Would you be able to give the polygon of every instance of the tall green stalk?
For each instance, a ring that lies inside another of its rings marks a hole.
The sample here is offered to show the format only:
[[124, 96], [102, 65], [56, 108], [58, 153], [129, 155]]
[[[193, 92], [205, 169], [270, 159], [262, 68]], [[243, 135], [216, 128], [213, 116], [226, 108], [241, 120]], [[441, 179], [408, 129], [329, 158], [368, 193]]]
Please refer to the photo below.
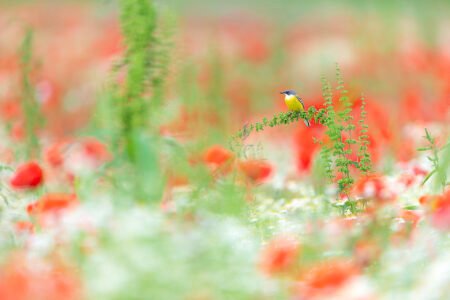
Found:
[[150, 85], [150, 80], [152, 61], [152, 55], [151, 46], [154, 39], [154, 34], [156, 26], [156, 12], [151, 2], [147, 0], [120, 0], [121, 18], [121, 26], [126, 47], [125, 61], [126, 67], [126, 75], [123, 89], [118, 97], [119, 113], [119, 117], [121, 125], [121, 135], [125, 144], [125, 153], [130, 160], [134, 161], [136, 154], [134, 147], [133, 136], [137, 130], [146, 126], [148, 120], [149, 98], [146, 94]]
[[31, 82], [30, 74], [32, 70], [32, 57], [33, 35], [33, 30], [28, 29], [23, 40], [20, 49], [21, 65], [22, 101], [21, 101], [24, 114], [25, 140], [26, 140], [25, 157], [27, 159], [31, 159], [38, 156], [40, 151], [39, 146], [39, 141], [37, 135], [38, 126], [43, 119], [41, 115], [39, 105], [36, 99], [35, 90]]

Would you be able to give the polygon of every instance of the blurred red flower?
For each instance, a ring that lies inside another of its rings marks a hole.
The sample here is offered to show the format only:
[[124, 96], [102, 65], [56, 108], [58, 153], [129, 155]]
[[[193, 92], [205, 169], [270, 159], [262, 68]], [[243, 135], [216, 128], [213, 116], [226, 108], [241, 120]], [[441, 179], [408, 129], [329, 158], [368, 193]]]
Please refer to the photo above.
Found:
[[78, 203], [77, 198], [76, 200], [76, 195], [72, 194], [66, 194], [60, 193], [62, 194], [48, 194], [43, 196], [35, 202], [28, 205], [27, 207], [27, 211], [29, 214], [56, 213], [60, 212]]
[[319, 149], [319, 144], [314, 142], [314, 138], [319, 140], [323, 138], [324, 128], [321, 124], [312, 123], [310, 127], [302, 126], [298, 126], [294, 136], [294, 142], [296, 147], [297, 161], [297, 166], [300, 171], [309, 171], [312, 165], [314, 157]]
[[9, 100], [11, 101], [6, 101], [1, 103], [0, 106], [0, 114], [3, 119], [7, 122], [9, 122], [15, 120], [20, 116], [21, 112], [20, 102], [17, 100]]
[[84, 143], [83, 144], [84, 150], [88, 157], [90, 157], [97, 161], [101, 162], [102, 161], [107, 161], [111, 159], [111, 155], [107, 148], [105, 144], [101, 142], [94, 138], [89, 138], [82, 142]]
[[441, 199], [444, 198], [440, 195], [428, 195], [428, 194], [421, 196], [418, 200], [420, 204], [427, 207], [428, 208], [435, 209], [437, 203], [438, 203], [443, 200]]
[[434, 208], [431, 221], [432, 221], [432, 225], [439, 229], [444, 230], [450, 230], [450, 189], [446, 189], [448, 190], [433, 204]]
[[34, 230], [34, 224], [29, 221], [17, 221], [15, 225], [15, 229], [20, 232], [25, 232], [32, 233]]
[[168, 186], [173, 187], [185, 186], [189, 184], [189, 180], [187, 176], [179, 174], [180, 175], [170, 174], [167, 177]]
[[416, 211], [410, 210], [402, 210], [400, 214], [400, 218], [401, 218], [406, 222], [412, 225], [412, 227], [416, 227], [421, 218], [420, 214]]
[[273, 275], [287, 272], [295, 266], [296, 260], [299, 254], [300, 250], [300, 246], [298, 242], [295, 237], [289, 236], [280, 236], [273, 239], [266, 245], [262, 251], [260, 259], [260, 266], [263, 272], [269, 275]]
[[0, 276], [0, 299], [5, 300], [29, 300], [33, 299], [38, 300], [72, 300], [81, 299], [81, 285], [79, 279], [67, 268], [55, 263], [46, 264], [43, 269], [42, 264], [32, 264], [26, 265], [24, 257], [18, 256], [7, 261], [6, 265], [1, 267]]
[[271, 165], [267, 162], [262, 160], [245, 160], [247, 161], [243, 161], [239, 162], [239, 168], [242, 172], [250, 181], [254, 183], [258, 183], [262, 182], [270, 176], [273, 170]]
[[344, 284], [350, 279], [360, 273], [359, 268], [351, 260], [335, 258], [327, 261], [323, 261], [313, 266], [302, 274], [298, 288], [298, 293], [306, 299], [310, 299], [317, 295], [331, 293]]
[[25, 135], [25, 129], [23, 123], [19, 121], [17, 121], [12, 125], [11, 132], [11, 138], [16, 141], [21, 141], [24, 139]]
[[427, 214], [430, 218], [432, 225], [437, 228], [443, 230], [450, 230], [450, 189], [448, 189], [441, 195], [424, 195], [419, 198], [419, 203], [425, 207]]
[[382, 250], [378, 243], [373, 239], [369, 238], [365, 236], [355, 244], [353, 252], [354, 256], [356, 260], [360, 266], [366, 266], [379, 257], [382, 252]]
[[399, 182], [403, 184], [407, 187], [410, 187], [423, 181], [424, 177], [429, 173], [427, 171], [419, 167], [415, 166], [411, 170], [407, 170], [405, 173], [400, 174], [399, 181]]
[[232, 168], [232, 162], [234, 156], [232, 152], [226, 149], [219, 145], [214, 145], [207, 149], [203, 154], [203, 161], [209, 168], [213, 176], [224, 175], [230, 172]]
[[394, 235], [392, 236], [392, 240], [394, 243], [401, 242], [402, 240], [411, 238], [414, 232], [418, 222], [420, 221], [421, 217], [420, 213], [416, 211], [410, 210], [402, 210], [399, 215], [400, 220], [403, 221], [397, 224]]
[[45, 158], [48, 163], [52, 166], [54, 167], [58, 167], [62, 165], [64, 161], [63, 153], [64, 147], [68, 144], [65, 142], [57, 142], [52, 145], [46, 149], [45, 154]]
[[15, 188], [35, 188], [42, 184], [44, 179], [43, 171], [41, 167], [35, 162], [29, 162], [20, 166], [19, 166], [10, 181], [11, 186]]
[[247, 35], [245, 38], [241, 40], [242, 52], [243, 57], [248, 60], [255, 63], [260, 63], [265, 61], [269, 55], [269, 49], [266, 44], [264, 40], [260, 37], [253, 35]]
[[421, 97], [421, 91], [417, 88], [411, 88], [405, 90], [403, 98], [400, 104], [402, 113], [402, 117], [405, 118], [404, 122], [413, 121], [424, 121], [424, 113], [426, 110], [424, 109]]
[[417, 155], [417, 151], [415, 146], [414, 145], [414, 141], [409, 138], [405, 138], [402, 142], [397, 145], [396, 146], [396, 157], [398, 161], [403, 162], [407, 162], [411, 160]]
[[220, 166], [229, 161], [233, 157], [233, 153], [219, 145], [214, 145], [207, 149], [204, 154], [203, 157], [204, 162], [211, 165]]
[[388, 202], [394, 200], [395, 196], [392, 190], [388, 187], [384, 177], [380, 175], [376, 174], [373, 174], [361, 177], [355, 184], [352, 191], [352, 194], [357, 197], [363, 198], [374, 199], [378, 200], [382, 202]]

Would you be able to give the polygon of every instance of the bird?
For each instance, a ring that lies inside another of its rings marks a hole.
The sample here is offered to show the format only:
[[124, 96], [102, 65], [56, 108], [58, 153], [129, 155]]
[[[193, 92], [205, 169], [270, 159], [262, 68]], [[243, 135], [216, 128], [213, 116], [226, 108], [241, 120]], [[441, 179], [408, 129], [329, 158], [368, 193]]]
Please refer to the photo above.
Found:
[[[305, 106], [302, 100], [296, 93], [294, 90], [287, 90], [279, 93], [285, 95], [285, 103], [289, 110], [294, 112], [299, 111], [305, 111]], [[304, 122], [307, 127], [311, 126], [309, 120], [305, 119], [304, 118]]]

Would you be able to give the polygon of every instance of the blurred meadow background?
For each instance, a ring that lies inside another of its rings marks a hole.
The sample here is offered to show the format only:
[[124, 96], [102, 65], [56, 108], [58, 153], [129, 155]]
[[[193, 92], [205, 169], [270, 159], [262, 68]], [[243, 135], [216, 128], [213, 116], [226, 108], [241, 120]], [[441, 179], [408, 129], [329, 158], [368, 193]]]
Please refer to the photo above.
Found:
[[[218, 299], [450, 299], [450, 190], [447, 185], [450, 162], [450, 5], [448, 1], [268, 1], [142, 0], [50, 1], [0, 1], [0, 284], [0, 299], [180, 299], [195, 300]], [[294, 89], [305, 104], [305, 112], [289, 112], [280, 91]], [[312, 122], [308, 128], [301, 118]]]

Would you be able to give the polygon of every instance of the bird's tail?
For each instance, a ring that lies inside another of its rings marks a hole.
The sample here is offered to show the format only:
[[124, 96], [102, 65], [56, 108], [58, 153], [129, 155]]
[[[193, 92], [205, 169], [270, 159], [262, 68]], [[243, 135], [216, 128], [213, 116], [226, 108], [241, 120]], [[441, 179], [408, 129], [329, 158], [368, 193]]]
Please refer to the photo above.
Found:
[[309, 120], [305, 119], [304, 118], [304, 122], [307, 127], [310, 127], [310, 123]]

